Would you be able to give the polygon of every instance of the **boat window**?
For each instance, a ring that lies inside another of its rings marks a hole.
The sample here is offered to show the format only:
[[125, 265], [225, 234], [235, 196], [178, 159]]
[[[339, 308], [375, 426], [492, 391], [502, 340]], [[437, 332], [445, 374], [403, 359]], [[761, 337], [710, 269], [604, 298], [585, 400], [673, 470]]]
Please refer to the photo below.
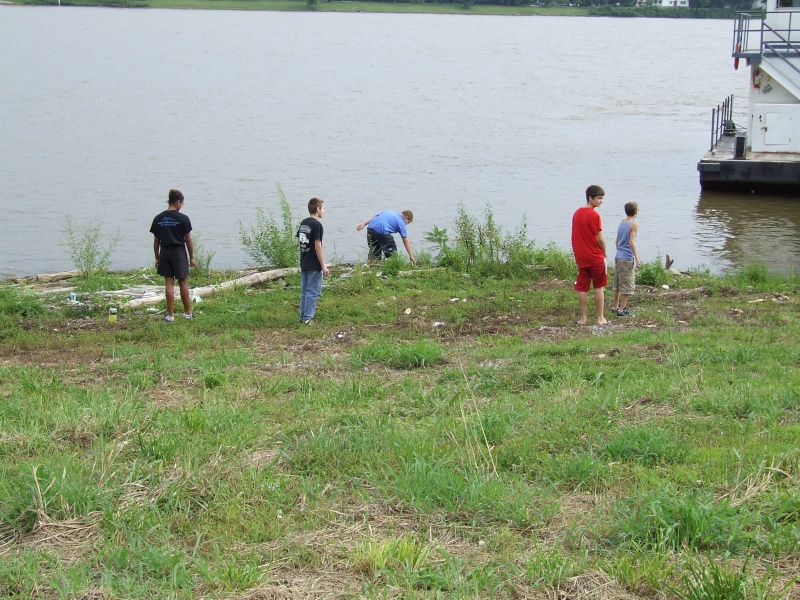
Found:
[[778, 0], [778, 8], [787, 8], [800, 7], [800, 0]]

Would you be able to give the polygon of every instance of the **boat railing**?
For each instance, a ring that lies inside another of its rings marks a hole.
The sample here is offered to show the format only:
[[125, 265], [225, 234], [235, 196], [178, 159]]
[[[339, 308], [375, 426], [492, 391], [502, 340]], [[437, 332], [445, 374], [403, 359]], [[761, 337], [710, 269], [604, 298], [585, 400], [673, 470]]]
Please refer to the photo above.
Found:
[[[800, 45], [785, 37], [778, 31], [773, 29], [767, 25], [766, 30], [771, 34], [772, 38], [764, 41], [765, 54], [778, 57], [791, 68], [800, 74], [800, 69], [797, 64], [789, 59], [789, 57], [800, 57]], [[791, 29], [789, 33], [791, 36]]]
[[762, 11], [738, 12], [734, 23], [734, 30], [732, 54], [736, 59], [743, 58], [759, 62], [763, 56], [775, 56], [790, 64], [789, 57], [800, 57], [800, 12], [792, 11], [766, 12]]
[[734, 96], [730, 94], [722, 103], [712, 110], [711, 125], [711, 141], [709, 151], [712, 151], [722, 136], [735, 136], [738, 130], [733, 120], [733, 108]]

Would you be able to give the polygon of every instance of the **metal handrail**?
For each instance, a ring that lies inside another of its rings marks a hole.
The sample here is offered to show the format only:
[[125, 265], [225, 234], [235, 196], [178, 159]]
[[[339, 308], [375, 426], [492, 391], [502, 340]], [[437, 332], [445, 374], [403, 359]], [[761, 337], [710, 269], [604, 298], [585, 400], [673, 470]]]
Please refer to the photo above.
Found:
[[[778, 38], [780, 42], [765, 41], [763, 45], [764, 48], [770, 48], [771, 52], [770, 56], [776, 56], [780, 58], [794, 70], [800, 73], [800, 68], [788, 59], [786, 55], [792, 53], [784, 52], [779, 52], [772, 46], [779, 43], [783, 45], [783, 47], [789, 48], [794, 51], [794, 55], [800, 56], [800, 47], [794, 45], [790, 39], [786, 39], [777, 31], [768, 25], [765, 24], [766, 29], [768, 30]], [[787, 30], [791, 37], [791, 12], [789, 15], [789, 27]]]
[[[800, 28], [793, 25], [792, 20], [797, 11], [759, 12], [737, 12], [737, 17], [734, 21], [734, 31], [732, 51], [732, 56], [750, 58], [763, 56], [767, 49], [769, 55], [783, 56], [783, 54], [800, 55], [800, 49], [795, 44], [798, 40], [793, 40], [793, 33], [800, 33]], [[788, 25], [784, 28], [775, 29], [766, 23], [765, 18], [769, 14], [779, 14], [783, 17], [788, 17]], [[774, 46], [783, 44], [782, 48], [791, 51], [781, 52]], [[754, 39], [751, 46], [751, 34], [758, 38], [757, 46]], [[752, 23], [757, 18], [759, 23]]]
[[712, 110], [711, 123], [711, 142], [709, 151], [713, 151], [714, 147], [723, 135], [735, 135], [737, 128], [733, 120], [733, 106], [734, 96], [731, 95], [722, 102], [723, 103]]

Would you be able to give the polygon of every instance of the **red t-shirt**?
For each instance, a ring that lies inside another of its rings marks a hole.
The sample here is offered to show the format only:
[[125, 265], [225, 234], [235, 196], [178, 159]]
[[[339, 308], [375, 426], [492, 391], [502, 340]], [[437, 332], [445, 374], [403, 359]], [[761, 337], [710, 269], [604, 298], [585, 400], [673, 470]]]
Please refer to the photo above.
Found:
[[597, 240], [597, 234], [603, 229], [599, 213], [592, 207], [584, 206], [575, 211], [572, 221], [572, 246], [576, 262], [579, 268], [589, 267], [596, 264], [605, 262], [605, 256]]

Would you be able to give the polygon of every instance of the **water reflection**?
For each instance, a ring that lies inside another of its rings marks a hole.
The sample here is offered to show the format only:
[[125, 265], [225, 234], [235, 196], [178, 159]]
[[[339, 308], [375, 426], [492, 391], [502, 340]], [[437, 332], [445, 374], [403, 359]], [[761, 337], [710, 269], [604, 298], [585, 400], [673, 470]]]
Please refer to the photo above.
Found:
[[734, 194], [722, 192], [702, 191], [696, 209], [699, 242], [714, 259], [714, 264], [720, 265], [724, 270], [758, 262], [764, 263], [769, 270], [784, 273], [797, 272], [800, 259], [800, 202], [796, 197], [772, 195], [744, 194]]

